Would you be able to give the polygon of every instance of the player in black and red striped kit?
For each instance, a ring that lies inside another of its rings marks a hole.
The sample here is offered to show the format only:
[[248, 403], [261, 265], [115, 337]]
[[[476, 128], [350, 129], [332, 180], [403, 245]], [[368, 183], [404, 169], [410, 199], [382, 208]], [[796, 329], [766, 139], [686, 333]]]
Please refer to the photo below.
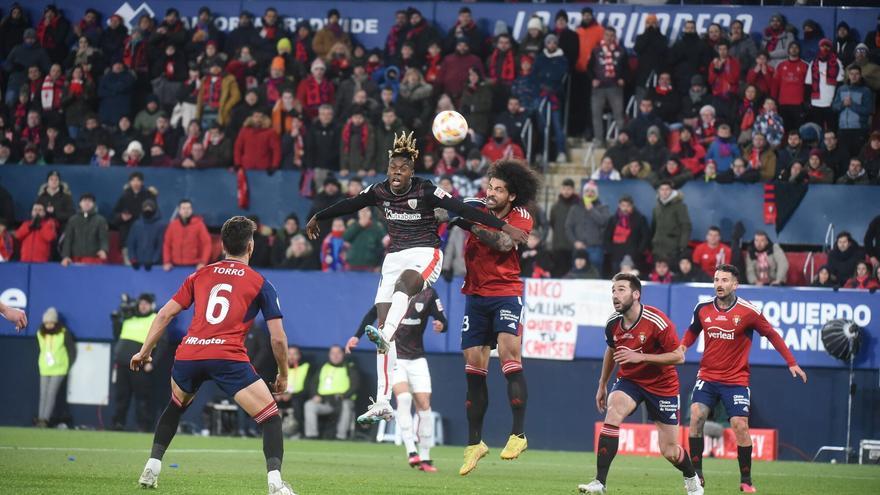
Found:
[[692, 397], [689, 441], [692, 460], [702, 482], [702, 456], [704, 449], [703, 428], [709, 413], [719, 401], [723, 402], [736, 438], [741, 480], [740, 490], [747, 493], [756, 493], [751, 477], [752, 440], [749, 434], [748, 420], [750, 407], [749, 370], [749, 356], [754, 330], [767, 339], [785, 360], [793, 377], [799, 377], [806, 383], [807, 377], [785, 344], [782, 338], [754, 305], [735, 295], [738, 286], [739, 272], [735, 265], [723, 264], [717, 267], [714, 277], [715, 298], [711, 301], [699, 303], [695, 308], [691, 324], [682, 340], [682, 351], [694, 344], [703, 332], [705, 345]]
[[354, 213], [365, 207], [377, 207], [383, 212], [391, 241], [390, 251], [383, 262], [382, 275], [375, 300], [377, 307], [379, 328], [367, 326], [366, 334], [377, 346], [377, 400], [356, 420], [360, 423], [374, 423], [394, 416], [390, 403], [392, 391], [392, 378], [396, 361], [396, 348], [393, 338], [407, 310], [411, 298], [436, 281], [442, 268], [442, 257], [434, 208], [446, 209], [468, 220], [501, 230], [516, 243], [525, 243], [528, 237], [525, 232], [493, 216], [466, 205], [429, 181], [414, 176], [414, 163], [418, 156], [415, 140], [411, 134], [400, 133], [389, 152], [388, 177], [385, 181], [367, 187], [358, 196], [343, 200], [319, 212], [311, 218], [306, 228], [309, 238], [316, 239], [319, 234], [318, 221]]
[[[687, 495], [703, 495], [703, 489], [686, 450], [679, 443], [679, 380], [675, 365], [684, 362], [684, 351], [680, 348], [674, 325], [660, 309], [641, 304], [641, 283], [636, 275], [618, 273], [612, 280], [612, 300], [615, 311], [606, 323], [605, 334], [607, 344], [596, 399], [597, 409], [607, 415], [598, 440], [596, 480], [578, 486], [580, 493], [605, 494], [607, 473], [618, 449], [620, 424], [644, 402], [650, 419], [654, 421], [658, 431], [658, 442], [661, 454], [683, 474]], [[617, 378], [609, 395], [606, 387], [616, 363], [619, 367]]]

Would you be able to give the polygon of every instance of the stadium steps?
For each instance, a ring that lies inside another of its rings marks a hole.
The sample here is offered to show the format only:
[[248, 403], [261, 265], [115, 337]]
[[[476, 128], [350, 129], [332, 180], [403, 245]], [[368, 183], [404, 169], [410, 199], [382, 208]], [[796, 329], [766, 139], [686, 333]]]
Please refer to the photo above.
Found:
[[[578, 188], [582, 181], [589, 178], [589, 166], [586, 159], [590, 144], [581, 138], [568, 138], [568, 161], [563, 163], [551, 162], [543, 176], [543, 186], [539, 192], [537, 201], [546, 210], [555, 202], [558, 189], [566, 178], [571, 178]], [[597, 166], [605, 152], [604, 148], [593, 149], [593, 158]]]

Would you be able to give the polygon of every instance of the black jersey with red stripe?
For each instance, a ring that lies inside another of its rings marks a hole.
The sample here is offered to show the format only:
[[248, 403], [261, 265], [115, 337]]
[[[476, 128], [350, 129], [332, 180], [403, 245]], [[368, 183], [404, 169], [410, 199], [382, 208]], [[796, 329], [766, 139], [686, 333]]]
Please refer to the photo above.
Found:
[[405, 193], [397, 194], [392, 191], [389, 181], [385, 181], [369, 186], [361, 193], [368, 196], [371, 204], [380, 210], [386, 222], [391, 243], [389, 252], [396, 252], [415, 247], [439, 247], [438, 224], [435, 214], [436, 201], [449, 194], [433, 185], [430, 181], [413, 176], [410, 188]]

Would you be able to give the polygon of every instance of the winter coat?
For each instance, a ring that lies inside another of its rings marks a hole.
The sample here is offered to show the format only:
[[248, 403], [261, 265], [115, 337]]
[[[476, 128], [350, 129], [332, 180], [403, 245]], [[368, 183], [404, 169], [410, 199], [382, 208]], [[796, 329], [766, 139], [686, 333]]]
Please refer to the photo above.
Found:
[[432, 86], [423, 81], [415, 85], [410, 85], [404, 82], [400, 85], [398, 98], [396, 104], [397, 114], [407, 127], [413, 129], [427, 126], [430, 120], [431, 108], [430, 102], [433, 90]]
[[269, 126], [258, 127], [252, 119], [248, 119], [235, 140], [233, 156], [233, 162], [236, 167], [241, 167], [247, 170], [275, 170], [279, 168], [281, 157], [280, 140], [278, 134]]
[[[768, 255], [768, 274], [770, 283], [782, 284], [786, 281], [789, 265], [787, 258], [781, 247], [777, 244], [771, 243], [764, 252]], [[755, 285], [758, 281], [758, 274], [757, 270], [758, 266], [757, 258], [758, 254], [753, 247], [750, 248], [745, 260], [746, 264], [746, 277], [749, 284]]]
[[575, 70], [581, 73], [587, 72], [594, 48], [599, 44], [603, 37], [604, 28], [595, 20], [585, 27], [582, 22], [575, 30], [579, 42], [578, 53], [578, 58], [575, 66]]
[[719, 184], [740, 183], [748, 183], [746, 184], [756, 183], [762, 179], [757, 169], [747, 168], [742, 174], [738, 176], [734, 173], [733, 169], [729, 169], [716, 175], [715, 179]]
[[28, 68], [32, 66], [38, 66], [43, 74], [47, 74], [51, 63], [48, 53], [37, 43], [29, 45], [21, 42], [21, 38], [19, 38], [18, 45], [10, 51], [8, 57], [4, 60], [3, 69], [9, 74], [8, 79], [7, 88], [19, 88], [28, 82], [27, 75]]
[[643, 254], [650, 246], [650, 228], [646, 219], [635, 207], [629, 218], [630, 226], [630, 233], [623, 243], [615, 243], [615, 234], [619, 219], [617, 212], [611, 215], [606, 224], [604, 232], [604, 245], [609, 257], [610, 263], [613, 270], [617, 269], [622, 258], [627, 255], [632, 257], [638, 267], [643, 261]]
[[34, 220], [23, 222], [15, 232], [15, 238], [21, 245], [19, 262], [40, 263], [50, 261], [52, 245], [57, 236], [57, 224], [52, 218], [43, 218], [39, 222]]
[[446, 56], [441, 63], [440, 72], [438, 76], [438, 81], [442, 92], [448, 94], [454, 101], [458, 101], [465, 87], [468, 83], [468, 73], [470, 68], [474, 67], [483, 76], [483, 63], [478, 57], [470, 53], [463, 56], [455, 52]]
[[[48, 192], [48, 187], [46, 183], [41, 186], [38, 192], [36, 202], [42, 204], [47, 210], [47, 217], [56, 219], [61, 227], [65, 225], [69, 218], [75, 214], [75, 210], [73, 200], [70, 189], [67, 183], [61, 181], [60, 186], [60, 190], [53, 195]], [[53, 212], [49, 214], [48, 209], [51, 205]]]
[[90, 78], [86, 77], [83, 81], [83, 92], [79, 95], [74, 95], [70, 93], [69, 86], [69, 81], [65, 88], [62, 98], [62, 105], [65, 117], [65, 121], [68, 126], [73, 126], [80, 127], [84, 125], [85, 117], [93, 111], [96, 93], [95, 83]]
[[158, 109], [154, 112], [151, 113], [145, 108], [136, 114], [133, 122], [132, 127], [137, 133], [144, 134], [155, 132], [157, 120], [161, 117], [167, 117], [164, 111]]
[[670, 174], [665, 166], [662, 166], [657, 172], [653, 173], [650, 181], [653, 187], [657, 188], [664, 181], [671, 181], [673, 189], [679, 189], [687, 182], [693, 179], [694, 175], [692, 171], [685, 167], [681, 166], [676, 174]]
[[[218, 122], [221, 125], [226, 125], [230, 123], [233, 108], [241, 99], [241, 94], [235, 77], [230, 74], [227, 74], [222, 77], [221, 86], [221, 92], [219, 101]], [[210, 75], [202, 79], [202, 84], [198, 92], [196, 104], [196, 118], [200, 120], [206, 104], [203, 90], [210, 79]]]
[[615, 144], [608, 148], [602, 158], [608, 157], [612, 159], [615, 169], [620, 170], [631, 161], [639, 159], [639, 151], [631, 139], [624, 144]]
[[348, 34], [342, 31], [340, 25], [340, 35], [338, 36], [329, 28], [325, 27], [317, 31], [312, 41], [312, 48], [316, 56], [320, 58], [326, 58], [332, 47], [337, 43], [342, 43], [350, 49], [352, 45]]
[[365, 267], [374, 268], [380, 266], [384, 253], [384, 248], [382, 244], [382, 240], [385, 234], [385, 230], [382, 225], [374, 221], [365, 229], [355, 220], [346, 230], [342, 237], [350, 245], [347, 251], [346, 260], [347, 264], [351, 267]]
[[629, 134], [630, 141], [635, 147], [642, 148], [646, 146], [647, 142], [647, 132], [650, 127], [657, 127], [661, 132], [660, 141], [661, 143], [665, 141], [667, 134], [667, 129], [661, 118], [653, 112], [648, 114], [641, 113], [627, 124], [626, 129]]
[[686, 249], [691, 236], [691, 230], [692, 226], [687, 206], [684, 202], [682, 193], [678, 191], [673, 191], [672, 196], [664, 203], [658, 198], [657, 203], [653, 211], [653, 229], [652, 248], [655, 258], [675, 259]]
[[60, 251], [62, 258], [93, 257], [97, 256], [98, 251], [108, 252], [109, 248], [108, 233], [108, 225], [106, 219], [94, 210], [87, 213], [79, 212], [68, 220], [61, 243]]
[[657, 28], [650, 28], [646, 27], [645, 31], [637, 36], [635, 41], [634, 50], [639, 60], [639, 64], [636, 72], [635, 83], [636, 87], [644, 87], [649, 83], [652, 76], [658, 76], [665, 69], [666, 65], [668, 46], [668, 41], [665, 35]]
[[868, 257], [872, 257], [880, 259], [880, 215], [877, 215], [870, 223], [866, 231], [863, 244]]
[[607, 206], [603, 204], [597, 199], [593, 204], [593, 208], [588, 211], [581, 200], [573, 205], [569, 211], [565, 221], [565, 234], [572, 245], [578, 241], [583, 243], [588, 247], [601, 246], [603, 242], [603, 234], [604, 228], [608, 220], [611, 215]]
[[788, 48], [791, 43], [795, 42], [794, 34], [786, 29], [780, 36], [773, 50], [769, 50], [768, 45], [769, 39], [765, 36], [761, 43], [762, 49], [767, 50], [769, 54], [769, 64], [775, 68], [780, 62], [785, 61], [788, 57]]
[[120, 24], [116, 29], [106, 26], [100, 36], [98, 43], [98, 47], [101, 51], [106, 59], [111, 60], [122, 59], [124, 46], [129, 33], [124, 24]]
[[[0, 22], [0, 59], [6, 59], [13, 48], [22, 43], [24, 31], [32, 26], [25, 11], [19, 3], [17, 1], [4, 10], [6, 15]], [[16, 8], [20, 10], [22, 15], [16, 19], [9, 14]]]
[[[111, 223], [120, 230], [121, 243], [124, 245], [127, 238], [127, 234], [131, 225], [136, 219], [140, 217], [143, 203], [149, 199], [156, 200], [156, 189], [152, 188], [142, 187], [138, 193], [135, 193], [127, 183], [122, 194], [118, 199], [113, 211], [114, 215]], [[121, 214], [125, 212], [133, 215], [129, 221], [123, 221]]]
[[567, 61], [562, 51], [558, 50], [551, 54], [544, 49], [537, 57], [530, 75], [532, 78], [538, 92], [543, 96], [550, 94], [554, 94], [561, 98], [564, 94], [563, 80], [568, 73], [569, 67]]
[[[843, 85], [838, 88], [832, 104], [832, 108], [835, 112], [839, 112], [839, 129], [844, 130], [867, 130], [870, 118], [875, 106], [874, 92], [862, 83], [855, 85], [849, 84]], [[852, 102], [848, 107], [844, 106], [843, 102], [846, 97], [850, 97]]]
[[521, 147], [509, 138], [504, 138], [500, 143], [495, 141], [494, 138], [489, 138], [481, 149], [481, 154], [487, 162], [492, 163], [503, 158], [515, 158], [524, 159], [524, 153]]
[[205, 150], [205, 155], [203, 161], [203, 168], [220, 167], [231, 167], [233, 164], [233, 142], [229, 137], [225, 136], [216, 146], [209, 142]]
[[459, 107], [463, 115], [467, 120], [470, 126], [478, 135], [487, 136], [489, 129], [489, 125], [491, 114], [493, 94], [489, 85], [483, 82], [479, 82], [475, 88], [468, 85], [463, 89]]
[[856, 267], [859, 261], [863, 261], [865, 257], [865, 252], [862, 247], [857, 244], [853, 241], [847, 251], [843, 252], [838, 249], [836, 245], [829, 253], [827, 263], [829, 270], [840, 282], [848, 279], [854, 275]]
[[775, 153], [769, 146], [759, 153], [759, 166], [757, 167], [753, 166], [750, 161], [753, 150], [753, 145], [750, 144], [743, 149], [742, 156], [745, 160], [750, 168], [758, 172], [762, 182], [769, 182], [776, 176], [777, 162], [777, 158]]
[[326, 127], [316, 120], [308, 129], [306, 136], [304, 160], [306, 167], [311, 169], [318, 168], [338, 171], [340, 168], [340, 152], [341, 130], [336, 124], [332, 122]]
[[716, 138], [709, 147], [705, 158], [706, 161], [713, 160], [716, 164], [718, 172], [722, 172], [730, 168], [734, 159], [740, 156], [740, 151], [736, 144], [735, 139], [732, 137], [726, 142], [720, 138]]
[[98, 85], [98, 95], [99, 101], [98, 112], [101, 123], [110, 126], [116, 126], [121, 117], [131, 115], [131, 103], [135, 80], [130, 71], [124, 70], [123, 72], [117, 73], [111, 71], [102, 76]]
[[572, 250], [573, 244], [566, 233], [565, 227], [568, 215], [573, 207], [583, 200], [575, 193], [570, 198], [566, 199], [560, 195], [551, 208], [549, 220], [553, 234], [551, 249], [555, 251], [560, 250]]
[[625, 48], [621, 44], [616, 45], [612, 53], [612, 64], [614, 67], [614, 77], [610, 78], [605, 75], [605, 70], [601, 61], [602, 47], [601, 43], [594, 48], [593, 53], [590, 59], [590, 65], [589, 74], [592, 79], [599, 81], [599, 87], [610, 87], [619, 88], [617, 80], [622, 79], [626, 80], [628, 75], [628, 60]]
[[163, 247], [163, 237], [166, 227], [163, 221], [162, 223], [160, 214], [157, 210], [150, 219], [143, 216], [134, 221], [128, 234], [126, 245], [128, 252], [128, 256], [132, 263], [147, 266], [157, 265], [162, 263]]
[[399, 118], [395, 120], [388, 129], [382, 121], [375, 128], [375, 145], [376, 151], [375, 158], [377, 162], [382, 162], [387, 159], [389, 150], [393, 148], [394, 135], [402, 132], [406, 132], [406, 128]]
[[648, 144], [643, 147], [640, 153], [640, 160], [648, 163], [653, 171], [658, 171], [663, 168], [670, 155], [668, 149], [662, 141], [659, 141], [653, 145]]
[[740, 78], [742, 78], [754, 64], [758, 51], [757, 46], [749, 33], [745, 32], [742, 37], [738, 40], [730, 42], [729, 51], [729, 56], [734, 58], [739, 61], [740, 69]]
[[713, 57], [707, 46], [696, 33], [683, 33], [678, 41], [670, 48], [668, 66], [672, 72], [673, 80], [673, 86], [684, 90], [691, 87], [691, 78], [695, 75], [703, 75], [705, 81], [706, 67]]
[[180, 218], [174, 218], [167, 227], [164, 238], [162, 259], [164, 264], [171, 264], [177, 266], [188, 266], [200, 264], [207, 264], [210, 260], [212, 246], [211, 238], [202, 217], [193, 215], [185, 225]]
[[[376, 133], [373, 127], [369, 123], [365, 122], [362, 126], [355, 127], [354, 125], [350, 125], [350, 136], [347, 144], [344, 137], [341, 137], [339, 144], [340, 160], [340, 169], [355, 172], [370, 170], [375, 170], [376, 166]], [[364, 126], [366, 129], [366, 143], [362, 142]]]

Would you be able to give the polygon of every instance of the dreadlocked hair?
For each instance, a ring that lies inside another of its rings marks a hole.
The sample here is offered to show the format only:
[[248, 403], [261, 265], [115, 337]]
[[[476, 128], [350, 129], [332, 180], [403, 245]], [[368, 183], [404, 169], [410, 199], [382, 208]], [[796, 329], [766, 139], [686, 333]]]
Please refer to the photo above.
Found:
[[514, 206], [524, 206], [529, 204], [535, 199], [540, 182], [539, 178], [524, 161], [513, 159], [502, 159], [493, 163], [487, 175], [489, 179], [494, 178], [504, 181], [509, 192], [516, 196], [512, 204]]
[[408, 159], [411, 163], [415, 163], [419, 155], [419, 151], [416, 144], [416, 139], [411, 131], [408, 135], [406, 132], [401, 132], [398, 136], [395, 132], [392, 148], [388, 151], [389, 159], [397, 157], [402, 157]]

